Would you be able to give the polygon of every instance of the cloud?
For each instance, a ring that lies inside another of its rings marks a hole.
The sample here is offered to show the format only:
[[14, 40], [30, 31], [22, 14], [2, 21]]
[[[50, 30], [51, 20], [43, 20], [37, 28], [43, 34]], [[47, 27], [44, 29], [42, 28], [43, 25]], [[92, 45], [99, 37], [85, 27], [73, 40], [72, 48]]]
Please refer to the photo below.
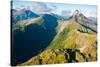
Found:
[[71, 10], [62, 10], [61, 13], [61, 15], [65, 16], [68, 15], [68, 16], [71, 15], [72, 11], [71, 13]]
[[33, 2], [32, 7], [33, 11], [41, 13], [46, 12], [50, 12], [52, 9], [48, 7], [46, 3], [37, 2]]

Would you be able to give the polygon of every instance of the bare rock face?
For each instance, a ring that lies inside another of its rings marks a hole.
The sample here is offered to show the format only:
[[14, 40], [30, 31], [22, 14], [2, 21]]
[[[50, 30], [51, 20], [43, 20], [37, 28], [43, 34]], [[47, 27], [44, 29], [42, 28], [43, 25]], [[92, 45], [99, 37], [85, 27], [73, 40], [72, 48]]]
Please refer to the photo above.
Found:
[[73, 18], [75, 18], [75, 17], [79, 16], [80, 13], [79, 10], [75, 10], [73, 14]]

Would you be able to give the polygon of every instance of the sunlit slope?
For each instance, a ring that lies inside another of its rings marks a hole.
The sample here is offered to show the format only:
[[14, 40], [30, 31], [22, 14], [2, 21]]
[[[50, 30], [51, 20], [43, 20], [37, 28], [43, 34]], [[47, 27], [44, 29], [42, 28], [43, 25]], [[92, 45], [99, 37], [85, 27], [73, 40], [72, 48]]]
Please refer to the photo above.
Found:
[[86, 45], [90, 45], [96, 42], [96, 33], [82, 26], [78, 23], [72, 20], [68, 20], [70, 21], [65, 21], [59, 24], [57, 28], [57, 33], [59, 33], [55, 36], [54, 40], [53, 40], [48, 48], [68, 48], [73, 49], [80, 48]]
[[43, 22], [44, 21], [42, 17], [40, 15], [40, 17], [28, 19], [26, 20], [19, 21], [15, 24], [13, 24], [12, 32], [13, 31], [14, 31], [18, 29], [21, 29], [19, 30], [24, 31], [26, 26], [33, 24], [41, 25]]

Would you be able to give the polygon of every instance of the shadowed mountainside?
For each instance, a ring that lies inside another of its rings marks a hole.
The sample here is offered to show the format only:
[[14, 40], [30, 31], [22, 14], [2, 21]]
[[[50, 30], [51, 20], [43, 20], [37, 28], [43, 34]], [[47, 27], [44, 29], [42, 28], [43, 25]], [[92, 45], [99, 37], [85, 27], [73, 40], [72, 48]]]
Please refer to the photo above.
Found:
[[[39, 17], [26, 19], [27, 20], [21, 20], [16, 23], [11, 26], [13, 26], [12, 30], [13, 34], [12, 41], [13, 39], [12, 52], [12, 65], [15, 65], [26, 61], [32, 57], [37, 55], [39, 53], [43, 51], [49, 44], [52, 40], [56, 34], [55, 29], [58, 23], [57, 22], [57, 18], [54, 17], [50, 15], [46, 14], [43, 14], [45, 15]], [[48, 20], [49, 19], [51, 20]]]

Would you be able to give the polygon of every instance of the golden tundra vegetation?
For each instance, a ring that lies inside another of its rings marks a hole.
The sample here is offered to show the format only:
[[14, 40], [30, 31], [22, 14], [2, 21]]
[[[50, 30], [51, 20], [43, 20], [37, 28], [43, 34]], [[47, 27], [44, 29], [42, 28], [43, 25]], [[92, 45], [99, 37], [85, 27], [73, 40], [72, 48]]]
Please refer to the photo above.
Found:
[[27, 61], [21, 64], [18, 64], [18, 66], [29, 65], [46, 64], [51, 64], [66, 63], [80, 62], [84, 62], [95, 61], [97, 60], [97, 38], [96, 38], [97, 36], [95, 32], [91, 31], [91, 30], [84, 27], [73, 19], [70, 20], [66, 21], [64, 21], [60, 22], [56, 28], [57, 35], [54, 38], [50, 44], [44, 51], [33, 57]]

